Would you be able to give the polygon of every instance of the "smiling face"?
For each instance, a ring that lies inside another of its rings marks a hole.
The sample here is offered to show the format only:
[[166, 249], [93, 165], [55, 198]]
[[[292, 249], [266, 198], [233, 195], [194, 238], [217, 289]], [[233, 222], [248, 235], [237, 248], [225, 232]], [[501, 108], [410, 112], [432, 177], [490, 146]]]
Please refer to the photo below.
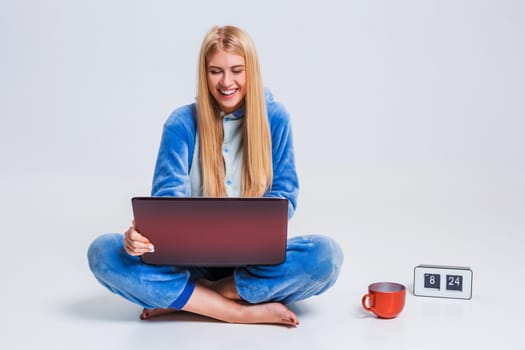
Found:
[[207, 80], [209, 91], [222, 111], [228, 114], [234, 111], [242, 106], [246, 93], [246, 81], [245, 62], [244, 57], [219, 49], [208, 58], [207, 63]]

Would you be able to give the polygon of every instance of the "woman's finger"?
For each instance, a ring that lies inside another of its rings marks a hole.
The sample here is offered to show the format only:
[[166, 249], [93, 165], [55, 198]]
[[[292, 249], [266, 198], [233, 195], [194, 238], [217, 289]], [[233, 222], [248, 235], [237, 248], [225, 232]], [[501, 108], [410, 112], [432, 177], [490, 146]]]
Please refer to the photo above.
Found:
[[149, 240], [131, 228], [126, 232], [125, 241], [125, 248], [127, 252], [131, 255], [141, 255], [148, 252], [154, 252], [154, 247], [149, 241]]
[[150, 252], [154, 252], [154, 249], [152, 244], [151, 243], [147, 244], [135, 241], [125, 240], [125, 249], [128, 253], [128, 254], [136, 256], [139, 255]]
[[135, 230], [130, 228], [130, 239], [133, 241], [142, 242], [146, 243], [150, 241], [147, 239]]

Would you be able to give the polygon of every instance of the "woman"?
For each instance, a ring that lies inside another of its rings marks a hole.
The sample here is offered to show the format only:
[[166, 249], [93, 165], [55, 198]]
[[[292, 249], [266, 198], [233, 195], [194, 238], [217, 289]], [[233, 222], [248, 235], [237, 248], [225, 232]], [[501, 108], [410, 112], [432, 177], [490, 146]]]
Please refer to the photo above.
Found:
[[[205, 36], [200, 52], [197, 102], [174, 111], [165, 124], [154, 175], [152, 196], [253, 196], [280, 197], [288, 199], [290, 218], [295, 210], [298, 189], [289, 116], [282, 105], [274, 101], [270, 92], [263, 89], [258, 59], [253, 43], [246, 33], [234, 26], [214, 27]], [[343, 260], [342, 251], [332, 239], [318, 235], [295, 237], [288, 239], [285, 263], [272, 266], [248, 266], [233, 268], [209, 268], [147, 265], [141, 261], [140, 255], [155, 250], [147, 238], [147, 232], [137, 232], [133, 223], [124, 235], [110, 234], [100, 236], [90, 246], [88, 256], [90, 267], [97, 279], [110, 290], [143, 307], [142, 319], [177, 310], [182, 310], [233, 323], [268, 323], [296, 326], [299, 322], [295, 314], [284, 305], [324, 292], [335, 283]]]

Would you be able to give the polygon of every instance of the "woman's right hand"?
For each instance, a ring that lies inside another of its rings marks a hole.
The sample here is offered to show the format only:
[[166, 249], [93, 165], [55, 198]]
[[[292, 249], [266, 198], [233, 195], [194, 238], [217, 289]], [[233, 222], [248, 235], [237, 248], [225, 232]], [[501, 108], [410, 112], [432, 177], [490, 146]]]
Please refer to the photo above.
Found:
[[133, 256], [140, 256], [146, 253], [150, 253], [154, 252], [154, 247], [149, 240], [138, 232], [135, 228], [135, 224], [133, 219], [132, 225], [129, 228], [125, 233], [124, 246], [127, 253]]

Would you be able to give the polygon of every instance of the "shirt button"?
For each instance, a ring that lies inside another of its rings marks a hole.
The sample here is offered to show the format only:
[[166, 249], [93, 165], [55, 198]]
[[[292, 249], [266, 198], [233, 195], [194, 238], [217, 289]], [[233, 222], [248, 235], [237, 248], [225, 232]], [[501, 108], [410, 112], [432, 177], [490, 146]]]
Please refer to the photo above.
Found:
[[224, 149], [223, 149], [225, 153], [228, 153], [229, 152], [229, 148], [228, 147], [224, 147]]
[[229, 178], [228, 180], [227, 178], [226, 183], [228, 186], [231, 186], [232, 182]]

